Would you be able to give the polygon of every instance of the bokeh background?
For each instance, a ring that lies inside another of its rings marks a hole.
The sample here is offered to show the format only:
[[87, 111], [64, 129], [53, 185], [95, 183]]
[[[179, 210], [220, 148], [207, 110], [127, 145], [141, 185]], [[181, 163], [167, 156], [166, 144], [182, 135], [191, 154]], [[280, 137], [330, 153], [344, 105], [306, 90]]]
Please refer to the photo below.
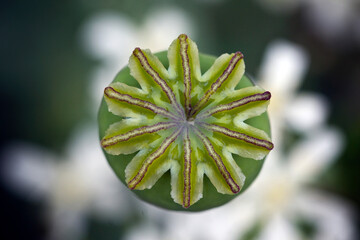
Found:
[[[171, 0], [128, 0], [16, 1], [4, 0], [0, 9], [0, 100], [2, 108], [0, 122], [0, 193], [2, 226], [0, 230], [1, 239], [167, 239], [344, 239], [359, 240], [360, 174], [360, 3], [356, 0]], [[187, 33], [198, 45], [201, 52], [216, 55], [240, 50], [244, 53], [247, 72], [257, 79], [258, 84], [272, 92], [270, 111], [275, 149], [269, 156], [259, 177], [250, 189], [229, 204], [216, 209], [194, 214], [177, 213], [156, 208], [138, 200], [116, 178], [103, 157], [98, 142], [96, 123], [96, 114], [103, 89], [126, 63], [134, 47], [149, 48], [153, 51], [165, 50], [180, 33]]]

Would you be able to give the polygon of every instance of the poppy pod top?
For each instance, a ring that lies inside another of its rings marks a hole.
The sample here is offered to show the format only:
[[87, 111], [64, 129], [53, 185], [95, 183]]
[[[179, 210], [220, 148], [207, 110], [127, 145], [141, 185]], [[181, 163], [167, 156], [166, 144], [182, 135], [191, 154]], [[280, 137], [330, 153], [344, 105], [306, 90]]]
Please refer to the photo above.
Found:
[[253, 84], [245, 74], [244, 55], [240, 52], [222, 55], [216, 59], [212, 56], [199, 54], [197, 46], [187, 35], [181, 34], [170, 46], [167, 52], [162, 52], [154, 55], [148, 50], [136, 48], [130, 57], [128, 67], [121, 70], [114, 80], [104, 91], [104, 99], [99, 110], [99, 122], [101, 145], [110, 164], [120, 179], [143, 200], [168, 209], [195, 211], [203, 210], [221, 205], [229, 201], [246, 188], [255, 179], [261, 168], [264, 158], [273, 148], [270, 136], [270, 128], [266, 111], [271, 96], [269, 92]]

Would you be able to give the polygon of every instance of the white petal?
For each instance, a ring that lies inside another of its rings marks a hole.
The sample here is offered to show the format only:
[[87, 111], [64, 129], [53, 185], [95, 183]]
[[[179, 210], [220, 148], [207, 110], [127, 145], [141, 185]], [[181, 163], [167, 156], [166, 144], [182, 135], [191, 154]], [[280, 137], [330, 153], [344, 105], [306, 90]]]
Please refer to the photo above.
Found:
[[105, 87], [109, 85], [110, 82], [114, 79], [116, 75], [119, 71], [119, 69], [125, 66], [127, 59], [122, 64], [120, 60], [116, 62], [111, 61], [104, 65], [101, 65], [93, 70], [91, 74], [91, 81], [89, 85], [87, 85], [88, 89], [89, 95], [92, 101], [87, 102], [87, 106], [89, 110], [93, 113], [93, 116], [97, 116], [99, 105], [103, 97]]
[[136, 29], [132, 22], [126, 17], [114, 12], [102, 12], [91, 17], [85, 24], [82, 30], [81, 35], [82, 43], [88, 53], [97, 58], [103, 59], [116, 58], [120, 56], [127, 59], [133, 49], [134, 42], [136, 39]]
[[167, 50], [169, 44], [181, 34], [185, 33], [193, 38], [194, 38], [194, 25], [191, 20], [191, 17], [184, 12], [177, 8], [160, 8], [155, 11], [151, 12], [147, 17], [144, 26], [140, 30], [138, 39], [141, 41], [139, 43], [142, 48], [149, 48], [153, 52]]
[[317, 240], [326, 240], [331, 239], [348, 240], [357, 239], [358, 233], [356, 230], [355, 221], [355, 209], [350, 204], [350, 203], [334, 195], [328, 194], [324, 192], [316, 191], [302, 191], [294, 201], [294, 212], [295, 216], [304, 218], [306, 220], [313, 223], [316, 228], [314, 239]]
[[344, 142], [344, 138], [340, 131], [334, 128], [330, 129], [321, 129], [312, 132], [301, 141], [297, 144], [289, 154], [288, 158], [289, 162], [289, 170], [292, 176], [300, 181], [311, 181], [316, 177], [334, 162], [340, 153], [343, 148]]
[[41, 147], [26, 143], [14, 143], [11, 145], [6, 146], [2, 157], [4, 159], [1, 170], [1, 174], [4, 182], [9, 188], [34, 200], [46, 199], [49, 195], [52, 189], [52, 185], [54, 181], [56, 168], [55, 170], [56, 157], [51, 153]]
[[325, 121], [328, 115], [328, 103], [321, 95], [313, 93], [301, 93], [294, 99], [288, 107], [286, 114], [287, 123], [293, 128], [298, 131], [302, 131], [303, 132], [307, 131], [311, 131], [316, 128], [320, 127]]
[[160, 229], [159, 229], [152, 223], [148, 222], [148, 224], [141, 224], [143, 225], [135, 224], [138, 225], [137, 227], [132, 229], [125, 235], [124, 239], [127, 240], [139, 240], [143, 239], [150, 240], [167, 240], [166, 238], [160, 237], [163, 235], [160, 233]]
[[293, 224], [288, 220], [282, 216], [281, 215], [277, 215], [271, 219], [261, 233], [258, 239], [261, 240], [298, 240], [302, 239], [300, 234], [297, 231], [297, 230]]
[[[84, 207], [86, 211], [91, 211], [105, 219], [114, 219], [125, 218], [129, 212], [129, 207], [130, 199], [129, 195], [124, 193], [127, 188], [121, 184], [107, 162], [99, 145], [98, 136], [95, 126], [92, 125], [86, 126], [74, 132], [67, 148], [67, 161], [63, 163], [60, 169], [62, 178], [57, 180], [67, 186], [68, 178], [72, 184], [70, 188], [62, 187], [59, 191], [58, 199], [63, 199], [67, 205], [62, 207], [70, 209], [79, 204], [79, 209]], [[72, 190], [77, 189], [76, 192]]]
[[307, 54], [304, 49], [297, 45], [284, 41], [277, 41], [270, 44], [267, 48], [262, 65], [260, 71], [259, 80], [265, 89], [266, 89], [273, 93], [272, 95], [281, 94], [285, 94], [288, 92], [293, 92], [297, 89], [301, 82], [304, 74], [307, 69], [309, 60]]
[[161, 239], [179, 239], [196, 240], [200, 239], [215, 240], [224, 239], [224, 235], [229, 240], [237, 240], [255, 221], [254, 214], [256, 211], [253, 202], [237, 202], [237, 199], [221, 207], [207, 211], [190, 213], [178, 212], [174, 212], [160, 209], [148, 204], [141, 204], [142, 209], [141, 212], [145, 219], [149, 219], [153, 223], [157, 223], [154, 227], [162, 226], [163, 234]]
[[86, 232], [86, 223], [85, 216], [75, 211], [64, 211], [58, 208], [58, 211], [52, 211], [50, 217], [49, 235], [48, 239], [53, 240], [61, 240], [65, 239], [70, 240], [74, 240], [83, 239]]
[[356, 0], [315, 0], [313, 1], [305, 0], [305, 3], [307, 11], [305, 11], [305, 19], [307, 24], [312, 31], [326, 42], [338, 47], [345, 46], [348, 41], [352, 37], [351, 30], [351, 25], [355, 26], [355, 21], [351, 21], [358, 16], [358, 12], [356, 6], [359, 2]]

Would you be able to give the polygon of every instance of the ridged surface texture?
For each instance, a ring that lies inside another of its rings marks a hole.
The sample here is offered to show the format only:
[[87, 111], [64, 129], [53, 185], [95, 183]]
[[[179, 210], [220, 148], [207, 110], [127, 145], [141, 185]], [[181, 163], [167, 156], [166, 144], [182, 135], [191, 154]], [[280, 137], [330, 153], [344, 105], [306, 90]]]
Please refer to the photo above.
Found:
[[245, 72], [244, 57], [240, 52], [221, 55], [205, 73], [201, 74], [198, 49], [195, 43], [183, 33], [170, 46], [168, 52], [169, 67], [166, 69], [159, 59], [148, 50], [135, 49], [129, 61], [130, 72], [139, 84], [139, 88], [115, 81], [104, 90], [104, 97], [110, 113], [122, 117], [120, 121], [113, 123], [107, 130], [101, 141], [102, 148], [110, 155], [137, 153], [125, 169], [125, 180], [130, 189], [141, 190], [151, 188], [165, 172], [171, 171], [171, 198], [186, 209], [201, 199], [203, 192], [203, 179], [205, 174], [220, 194], [235, 194], [240, 192], [245, 182], [245, 176], [233, 158], [233, 154], [256, 160], [262, 160], [273, 147], [270, 137], [264, 131], [251, 126], [244, 122], [265, 112], [271, 97], [270, 93], [257, 86], [235, 89]]

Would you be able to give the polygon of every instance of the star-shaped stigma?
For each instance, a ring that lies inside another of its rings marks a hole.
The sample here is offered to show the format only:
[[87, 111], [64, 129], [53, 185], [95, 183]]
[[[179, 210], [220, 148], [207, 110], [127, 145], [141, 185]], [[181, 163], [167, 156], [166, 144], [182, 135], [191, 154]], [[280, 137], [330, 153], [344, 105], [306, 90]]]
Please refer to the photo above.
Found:
[[171, 195], [175, 202], [187, 208], [199, 200], [202, 196], [204, 173], [219, 192], [225, 194], [237, 194], [245, 183], [245, 176], [231, 155], [236, 154], [246, 158], [250, 158], [258, 160], [263, 159], [273, 147], [269, 136], [263, 131], [248, 125], [244, 121], [265, 112], [271, 96], [269, 92], [255, 86], [234, 90], [244, 73], [245, 68], [243, 56], [240, 52], [221, 55], [205, 73], [201, 74], [198, 50], [196, 44], [183, 33], [170, 46], [168, 51], [169, 69], [165, 68], [158, 58], [148, 50], [135, 49], [129, 61], [130, 74], [139, 82], [140, 88], [134, 87], [118, 82], [113, 83], [105, 89], [104, 96], [110, 112], [124, 118], [109, 127], [101, 143], [106, 152], [114, 155], [138, 152], [125, 169], [125, 177], [129, 188], [141, 190], [151, 188], [164, 173], [170, 170], [171, 174]]

